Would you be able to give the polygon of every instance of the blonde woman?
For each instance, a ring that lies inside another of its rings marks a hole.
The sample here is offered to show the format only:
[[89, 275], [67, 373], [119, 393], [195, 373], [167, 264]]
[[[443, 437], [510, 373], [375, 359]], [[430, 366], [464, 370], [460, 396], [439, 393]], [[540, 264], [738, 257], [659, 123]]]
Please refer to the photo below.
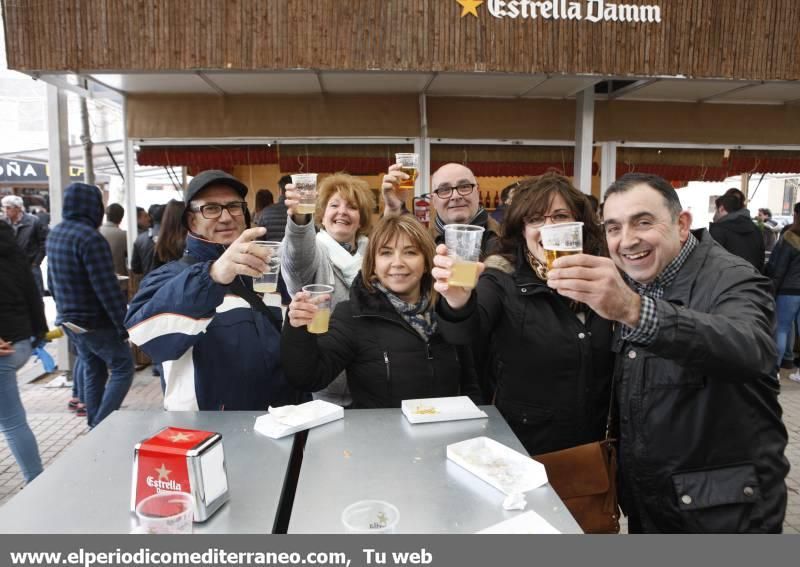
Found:
[[[374, 199], [366, 181], [350, 175], [340, 173], [324, 178], [319, 184], [316, 211], [313, 217], [320, 229], [317, 233], [311, 214], [296, 214], [298, 199], [293, 184], [286, 185], [287, 222], [281, 257], [281, 272], [290, 294], [294, 295], [306, 284], [325, 284], [335, 287], [331, 298], [332, 308], [349, 297], [350, 288], [360, 269], [367, 245]], [[348, 407], [352, 402], [344, 376], [340, 376], [326, 388], [316, 393], [313, 397]]]

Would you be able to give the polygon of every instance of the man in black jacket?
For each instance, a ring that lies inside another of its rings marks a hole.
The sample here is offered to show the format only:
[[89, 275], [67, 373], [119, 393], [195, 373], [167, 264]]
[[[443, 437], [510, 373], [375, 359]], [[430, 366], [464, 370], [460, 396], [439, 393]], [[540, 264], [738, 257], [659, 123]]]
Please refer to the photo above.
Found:
[[660, 177], [643, 174], [627, 174], [609, 187], [604, 206], [604, 223], [611, 259], [582, 254], [558, 259], [548, 275], [548, 285], [566, 297], [584, 303], [609, 320], [619, 322], [613, 347], [620, 357], [615, 374], [620, 445], [621, 499], [632, 532], [781, 532], [787, 500], [785, 478], [790, 465], [784, 455], [787, 437], [778, 400], [779, 383], [775, 375], [774, 306], [769, 281], [744, 261], [721, 248], [705, 230], [690, 232], [691, 215], [682, 209], [673, 187]]
[[765, 251], [764, 240], [758, 227], [752, 220], [748, 209], [744, 208], [735, 195], [727, 193], [716, 200], [717, 212], [714, 222], [710, 224], [709, 229], [711, 236], [727, 250], [732, 253], [745, 259], [756, 267], [760, 271], [764, 269]]
[[278, 202], [262, 210], [258, 225], [268, 229], [263, 240], [276, 241], [282, 241], [284, 237], [287, 219], [287, 208], [285, 204], [285, 197], [286, 185], [292, 182], [290, 175], [284, 175], [278, 182], [280, 194]]
[[2, 198], [2, 204], [7, 221], [14, 231], [16, 241], [27, 257], [40, 295], [44, 293], [43, 279], [40, 266], [45, 256], [45, 245], [49, 231], [48, 227], [34, 215], [25, 212], [23, 199], [15, 195], [9, 195]]
[[132, 259], [131, 260], [131, 268], [132, 272], [142, 275], [146, 275], [155, 268], [154, 255], [155, 246], [160, 230], [161, 220], [166, 206], [157, 204], [149, 206], [148, 214], [152, 222], [152, 226], [139, 234], [134, 242]]

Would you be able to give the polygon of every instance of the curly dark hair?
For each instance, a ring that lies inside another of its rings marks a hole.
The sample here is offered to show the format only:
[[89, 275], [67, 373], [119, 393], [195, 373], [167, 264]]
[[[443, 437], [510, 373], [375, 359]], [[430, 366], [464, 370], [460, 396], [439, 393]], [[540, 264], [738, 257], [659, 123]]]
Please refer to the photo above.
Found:
[[549, 172], [541, 176], [528, 178], [520, 181], [511, 204], [506, 211], [503, 226], [503, 233], [500, 239], [498, 253], [515, 263], [520, 248], [525, 246], [524, 232], [526, 220], [536, 215], [545, 215], [556, 193], [562, 196], [577, 222], [583, 222], [583, 247], [585, 253], [600, 256], [608, 256], [607, 246], [599, 224], [589, 202], [584, 195], [574, 187], [568, 178], [554, 172]]

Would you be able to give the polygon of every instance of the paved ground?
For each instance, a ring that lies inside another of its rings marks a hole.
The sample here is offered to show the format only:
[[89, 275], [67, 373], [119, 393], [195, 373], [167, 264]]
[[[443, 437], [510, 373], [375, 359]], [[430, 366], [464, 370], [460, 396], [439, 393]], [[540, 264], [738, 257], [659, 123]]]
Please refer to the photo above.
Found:
[[[20, 384], [21, 395], [28, 414], [29, 422], [38, 441], [45, 468], [76, 440], [87, 432], [85, 418], [79, 418], [67, 409], [67, 403], [71, 396], [70, 388], [47, 388], [51, 379], [45, 378], [29, 384]], [[800, 534], [800, 385], [785, 379], [789, 371], [783, 371], [781, 399], [784, 411], [784, 418], [789, 434], [789, 444], [787, 454], [792, 466], [787, 482], [789, 490], [789, 503], [784, 528], [785, 533]], [[132, 411], [161, 408], [161, 393], [159, 379], [151, 375], [150, 367], [138, 372], [121, 411]], [[4, 439], [0, 439], [0, 505], [24, 488], [24, 481]]]

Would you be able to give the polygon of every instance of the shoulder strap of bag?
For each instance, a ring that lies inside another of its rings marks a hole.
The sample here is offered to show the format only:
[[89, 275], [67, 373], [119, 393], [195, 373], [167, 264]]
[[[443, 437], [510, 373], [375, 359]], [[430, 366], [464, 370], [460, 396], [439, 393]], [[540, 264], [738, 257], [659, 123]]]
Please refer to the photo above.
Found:
[[[278, 307], [270, 306], [265, 305], [261, 297], [242, 283], [241, 278], [236, 277], [229, 287], [231, 292], [247, 301], [250, 306], [257, 311], [265, 315], [270, 322], [276, 329], [280, 333], [282, 329], [282, 321], [281, 312]], [[190, 255], [186, 254], [181, 258], [181, 262], [187, 265], [192, 265], [200, 261]]]

